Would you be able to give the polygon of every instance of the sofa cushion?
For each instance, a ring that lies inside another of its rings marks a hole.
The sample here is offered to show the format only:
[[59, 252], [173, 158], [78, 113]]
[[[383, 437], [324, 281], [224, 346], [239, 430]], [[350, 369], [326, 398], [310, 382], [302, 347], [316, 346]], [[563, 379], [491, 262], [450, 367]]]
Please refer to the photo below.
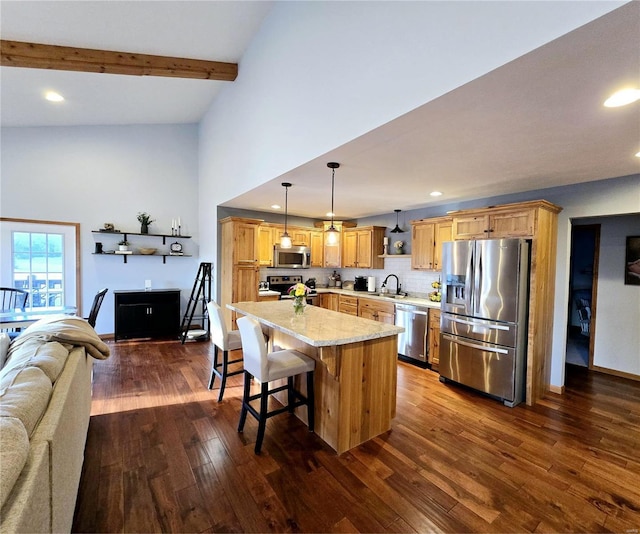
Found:
[[13, 417], [0, 417], [0, 507], [3, 506], [7, 499], [26, 462], [29, 452], [29, 438], [26, 430], [21, 421]]
[[0, 417], [14, 417], [20, 420], [26, 429], [28, 436], [30, 436], [47, 408], [53, 387], [50, 380], [41, 369], [34, 367], [18, 368], [2, 374], [0, 378]]
[[8, 352], [11, 339], [7, 333], [0, 333], [0, 370], [4, 367]]
[[11, 350], [11, 355], [6, 362], [5, 367], [1, 370], [3, 374], [15, 369], [30, 367], [38, 367], [47, 375], [53, 385], [63, 369], [71, 347], [70, 345], [64, 345], [58, 342], [43, 342], [37, 339], [31, 339], [23, 343], [15, 350]]

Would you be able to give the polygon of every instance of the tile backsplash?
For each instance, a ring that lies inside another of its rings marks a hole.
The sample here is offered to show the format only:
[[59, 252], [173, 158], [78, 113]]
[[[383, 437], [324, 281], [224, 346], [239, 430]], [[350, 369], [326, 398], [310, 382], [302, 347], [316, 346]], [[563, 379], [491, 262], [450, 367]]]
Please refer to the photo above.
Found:
[[[335, 271], [341, 275], [342, 281], [354, 280], [355, 276], [375, 276], [377, 291], [388, 274], [394, 274], [398, 276], [402, 290], [413, 296], [424, 297], [433, 290], [431, 283], [440, 279], [441, 273], [434, 271], [423, 271], [411, 270], [411, 255], [399, 255], [395, 257], [385, 257], [385, 269], [359, 269], [349, 268], [335, 269]], [[328, 277], [333, 273], [334, 269], [306, 269], [301, 270], [262, 268], [260, 272], [260, 279], [266, 281], [266, 276], [281, 275], [301, 275], [304, 281], [310, 278], [315, 278], [319, 287], [328, 285]], [[395, 287], [395, 278], [390, 285], [392, 292]]]

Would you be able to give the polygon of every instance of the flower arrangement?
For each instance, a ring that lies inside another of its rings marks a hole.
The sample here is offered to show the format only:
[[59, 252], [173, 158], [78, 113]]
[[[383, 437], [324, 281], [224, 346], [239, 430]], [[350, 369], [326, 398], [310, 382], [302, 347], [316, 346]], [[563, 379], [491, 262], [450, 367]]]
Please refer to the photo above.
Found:
[[402, 254], [403, 252], [404, 242], [401, 240], [396, 240], [393, 245], [396, 250], [397, 255], [398, 254]]
[[151, 216], [145, 212], [139, 212], [137, 216], [137, 220], [140, 222], [141, 226], [141, 233], [145, 234], [148, 233], [148, 226], [155, 220], [151, 219]]
[[288, 291], [288, 295], [293, 296], [293, 301], [294, 313], [297, 315], [301, 315], [304, 311], [306, 304], [306, 298], [307, 294], [311, 291], [309, 287], [302, 283], [297, 283], [290, 287]]

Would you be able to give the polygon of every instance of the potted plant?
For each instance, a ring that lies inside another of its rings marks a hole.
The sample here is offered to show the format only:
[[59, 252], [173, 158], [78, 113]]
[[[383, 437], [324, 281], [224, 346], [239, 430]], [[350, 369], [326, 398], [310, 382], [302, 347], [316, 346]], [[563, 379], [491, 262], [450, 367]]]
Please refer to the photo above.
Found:
[[145, 212], [139, 212], [137, 216], [137, 220], [140, 222], [141, 226], [141, 234], [147, 234], [148, 232], [148, 228], [151, 223], [154, 222], [151, 218], [151, 216]]
[[118, 244], [119, 246], [119, 250], [122, 251], [127, 251], [130, 243], [129, 242], [125, 240], [121, 240]]
[[404, 242], [400, 240], [398, 240], [394, 242], [394, 247], [396, 250], [396, 254], [403, 254], [404, 252]]

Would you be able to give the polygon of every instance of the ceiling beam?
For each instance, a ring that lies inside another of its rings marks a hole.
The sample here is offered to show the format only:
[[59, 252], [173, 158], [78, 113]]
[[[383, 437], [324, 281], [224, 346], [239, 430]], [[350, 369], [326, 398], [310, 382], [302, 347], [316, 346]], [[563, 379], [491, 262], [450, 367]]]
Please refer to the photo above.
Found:
[[0, 65], [5, 66], [86, 72], [144, 76], [157, 76], [228, 81], [235, 81], [238, 71], [238, 65], [234, 63], [141, 54], [136, 53], [99, 50], [33, 43], [4, 40], [0, 40], [1, 59]]

